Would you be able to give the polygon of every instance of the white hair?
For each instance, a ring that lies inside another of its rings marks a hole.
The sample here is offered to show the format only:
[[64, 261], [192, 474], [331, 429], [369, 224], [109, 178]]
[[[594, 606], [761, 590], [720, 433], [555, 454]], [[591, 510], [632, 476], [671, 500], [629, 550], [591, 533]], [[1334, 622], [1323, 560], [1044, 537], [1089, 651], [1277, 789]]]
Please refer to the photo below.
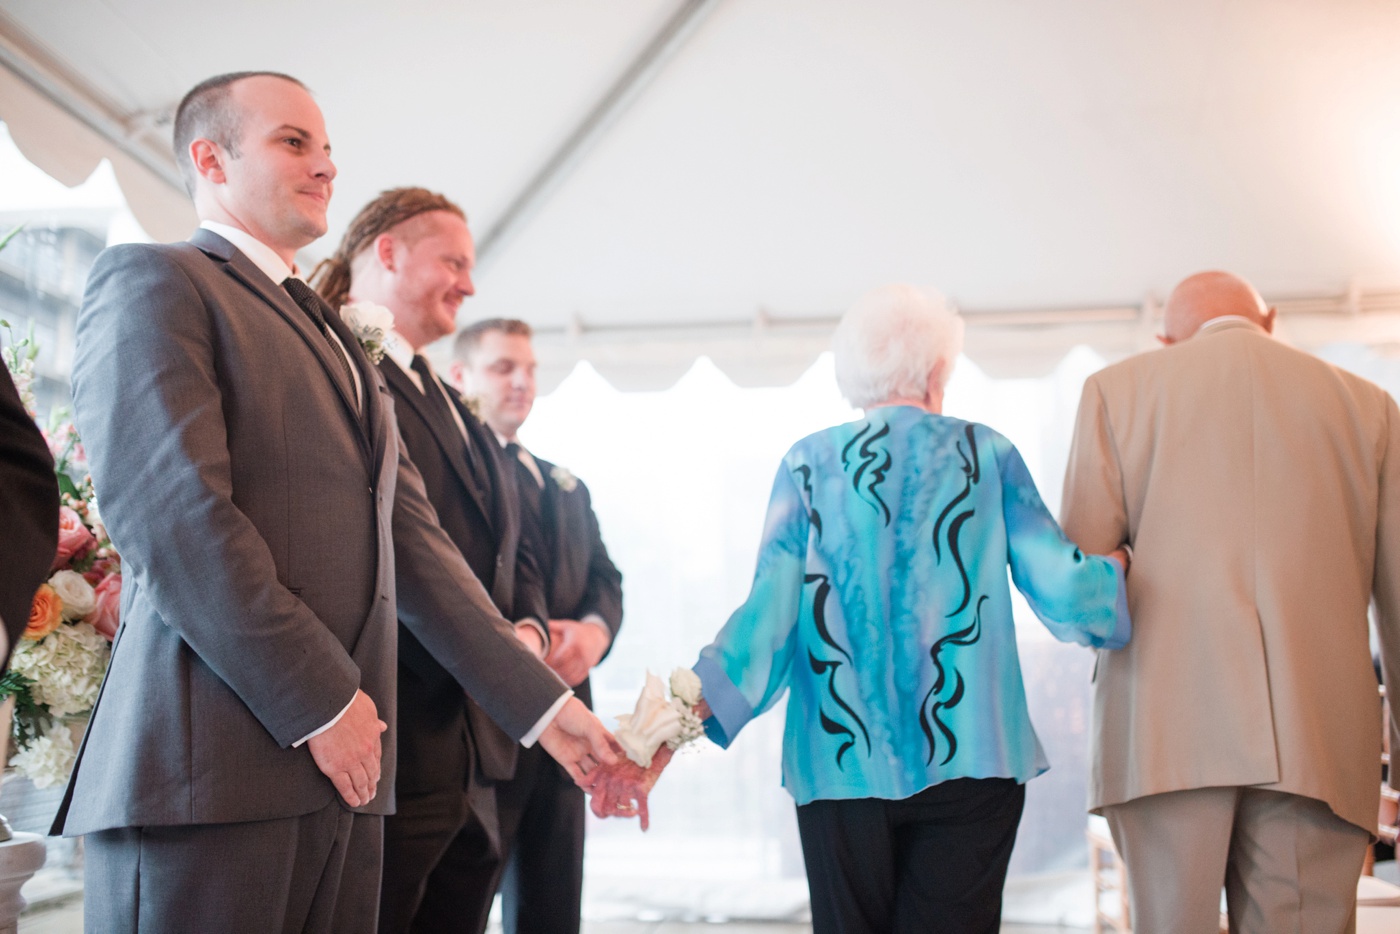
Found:
[[896, 398], [922, 399], [926, 396], [928, 377], [941, 362], [940, 388], [945, 387], [963, 343], [964, 322], [940, 293], [903, 284], [880, 286], [860, 297], [842, 317], [833, 336], [836, 378], [841, 393], [854, 408], [870, 408]]

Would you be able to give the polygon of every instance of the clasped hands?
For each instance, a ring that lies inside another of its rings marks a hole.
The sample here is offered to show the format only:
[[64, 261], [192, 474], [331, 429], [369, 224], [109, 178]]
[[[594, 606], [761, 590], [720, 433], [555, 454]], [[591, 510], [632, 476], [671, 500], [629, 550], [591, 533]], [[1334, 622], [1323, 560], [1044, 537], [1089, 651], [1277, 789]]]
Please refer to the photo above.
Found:
[[[646, 797], [660, 772], [659, 764], [645, 772], [630, 761], [596, 716], [578, 698], [570, 698], [540, 736], [540, 745], [563, 766], [577, 785], [594, 796], [593, 811], [600, 816], [639, 816], [644, 830], [648, 825]], [[381, 735], [388, 727], [378, 716], [375, 703], [363, 690], [357, 690], [354, 700], [335, 724], [306, 742], [315, 764], [332, 782], [339, 795], [349, 807], [363, 807], [373, 801], [381, 775], [382, 744]], [[663, 763], [669, 758], [669, 748], [656, 758]]]

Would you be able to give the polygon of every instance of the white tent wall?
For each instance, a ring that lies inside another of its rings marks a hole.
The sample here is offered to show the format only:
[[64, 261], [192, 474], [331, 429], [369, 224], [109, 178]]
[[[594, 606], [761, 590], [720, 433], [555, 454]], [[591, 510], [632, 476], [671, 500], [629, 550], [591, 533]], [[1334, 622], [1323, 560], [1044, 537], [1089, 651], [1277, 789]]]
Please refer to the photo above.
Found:
[[[424, 1], [374, 8], [322, 0], [171, 5], [148, 0], [0, 0], [0, 117], [27, 156], [69, 186], [107, 157], [136, 216], [156, 240], [185, 237], [194, 219], [159, 152], [171, 110], [185, 89], [214, 72], [269, 67], [304, 78], [326, 110], [340, 170], [329, 232], [303, 259], [325, 255], [359, 206], [385, 187], [421, 183], [462, 202], [488, 250], [462, 318], [523, 317], [537, 327], [543, 393], [525, 440], [591, 485], [607, 539], [627, 577], [629, 626], [599, 679], [599, 710], [614, 715], [629, 706], [644, 668], [686, 663], [746, 593], [772, 466], [796, 437], [848, 416], [822, 357], [840, 311], [868, 287], [901, 279], [943, 288], [968, 317], [967, 358], [949, 394], [949, 412], [989, 422], [1021, 446], [1051, 508], [1056, 508], [1079, 385], [1096, 366], [1157, 346], [1162, 298], [1179, 277], [1202, 268], [1229, 268], [1250, 277], [1280, 309], [1279, 336], [1400, 391], [1400, 4], [1378, 0], [1212, 0], [1124, 4], [1110, 0], [849, 3], [844, 0], [712, 0], [533, 198], [521, 198], [687, 5], [674, 0], [514, 0], [510, 3]], [[657, 792], [657, 829], [646, 839], [616, 822], [594, 827], [589, 857], [593, 904], [647, 892], [665, 909], [665, 878], [791, 880], [800, 877], [789, 804], [777, 784], [778, 720], [766, 717], [727, 756], [711, 750], [682, 761]], [[1068, 866], [1080, 859], [1087, 654], [1050, 642], [1021, 619], [1030, 701], [1057, 768], [1033, 784], [1017, 872]], [[742, 915], [742, 900], [715, 890], [679, 892], [673, 905]], [[430, 349], [444, 363], [449, 341]]]

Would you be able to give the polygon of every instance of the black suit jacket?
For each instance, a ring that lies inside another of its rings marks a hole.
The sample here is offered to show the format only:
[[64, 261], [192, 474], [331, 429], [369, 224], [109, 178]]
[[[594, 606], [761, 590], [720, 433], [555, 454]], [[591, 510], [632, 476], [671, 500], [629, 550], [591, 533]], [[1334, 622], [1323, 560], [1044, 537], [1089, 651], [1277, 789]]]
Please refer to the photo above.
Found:
[[7, 369], [0, 365], [0, 530], [0, 568], [0, 612], [9, 644], [0, 661], [0, 673], [7, 667], [9, 655], [27, 623], [35, 591], [45, 579], [55, 556], [57, 544], [59, 493], [51, 454], [37, 426], [25, 410]]
[[[544, 483], [540, 498], [539, 529], [539, 562], [544, 579], [549, 618], [578, 620], [593, 613], [603, 619], [615, 639], [622, 622], [622, 575], [611, 560], [604, 545], [588, 488], [574, 477], [569, 491], [563, 488], [555, 475], [563, 473], [553, 464], [536, 456]], [[575, 687], [576, 695], [591, 707], [591, 687], [588, 680]], [[521, 472], [518, 479], [523, 483], [532, 480]]]
[[[470, 454], [454, 424], [449, 430], [435, 419], [413, 380], [387, 356], [379, 365], [395, 398], [401, 435], [413, 461], [418, 467], [440, 523], [484, 585], [502, 614], [513, 621], [529, 616], [546, 621], [544, 590], [533, 554], [523, 541], [513, 473], [503, 469], [497, 442], [489, 429], [469, 412], [450, 388], [446, 390], [466, 427], [470, 441]], [[399, 787], [406, 793], [425, 793], [463, 787], [475, 759], [487, 779], [504, 779], [513, 776], [519, 747], [464, 695], [458, 683], [406, 627], [399, 627]], [[474, 474], [466, 458], [473, 457], [479, 469]]]

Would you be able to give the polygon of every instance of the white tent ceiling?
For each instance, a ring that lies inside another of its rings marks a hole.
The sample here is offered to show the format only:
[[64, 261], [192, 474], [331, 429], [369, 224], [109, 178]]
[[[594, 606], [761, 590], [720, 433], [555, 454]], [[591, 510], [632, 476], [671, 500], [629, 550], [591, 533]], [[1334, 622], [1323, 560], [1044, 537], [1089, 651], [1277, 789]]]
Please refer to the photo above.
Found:
[[[290, 71], [311, 85], [326, 112], [340, 170], [329, 235], [309, 252], [326, 253], [352, 214], [381, 188], [416, 183], [444, 191], [467, 208], [479, 239], [490, 240], [465, 317], [523, 316], [545, 330], [546, 353], [655, 361], [648, 385], [697, 348], [738, 355], [727, 371], [744, 381], [786, 377], [822, 345], [830, 320], [866, 287], [897, 279], [937, 285], [966, 310], [1057, 309], [1072, 326], [1057, 335], [986, 328], [971, 340], [1025, 357], [1028, 347], [1106, 340], [1111, 355], [1145, 345], [1154, 303], [1184, 273], [1215, 266], [1246, 274], [1272, 298], [1339, 296], [1310, 310], [1351, 313], [1345, 326], [1400, 341], [1394, 292], [1400, 272], [1400, 4], [1390, 0], [979, 0], [689, 0], [403, 0], [395, 5], [303, 0], [184, 4], [139, 0], [0, 0], [0, 118], [39, 161], [92, 162], [69, 128], [44, 147], [45, 130], [62, 122], [36, 102], [55, 99], [127, 146], [116, 173], [156, 236], [179, 237], [187, 220], [159, 176], [172, 105], [196, 80], [221, 71], [262, 68]], [[677, 17], [686, 21], [596, 128], [589, 114]], [[518, 216], [511, 207], [581, 124], [595, 130]]]

